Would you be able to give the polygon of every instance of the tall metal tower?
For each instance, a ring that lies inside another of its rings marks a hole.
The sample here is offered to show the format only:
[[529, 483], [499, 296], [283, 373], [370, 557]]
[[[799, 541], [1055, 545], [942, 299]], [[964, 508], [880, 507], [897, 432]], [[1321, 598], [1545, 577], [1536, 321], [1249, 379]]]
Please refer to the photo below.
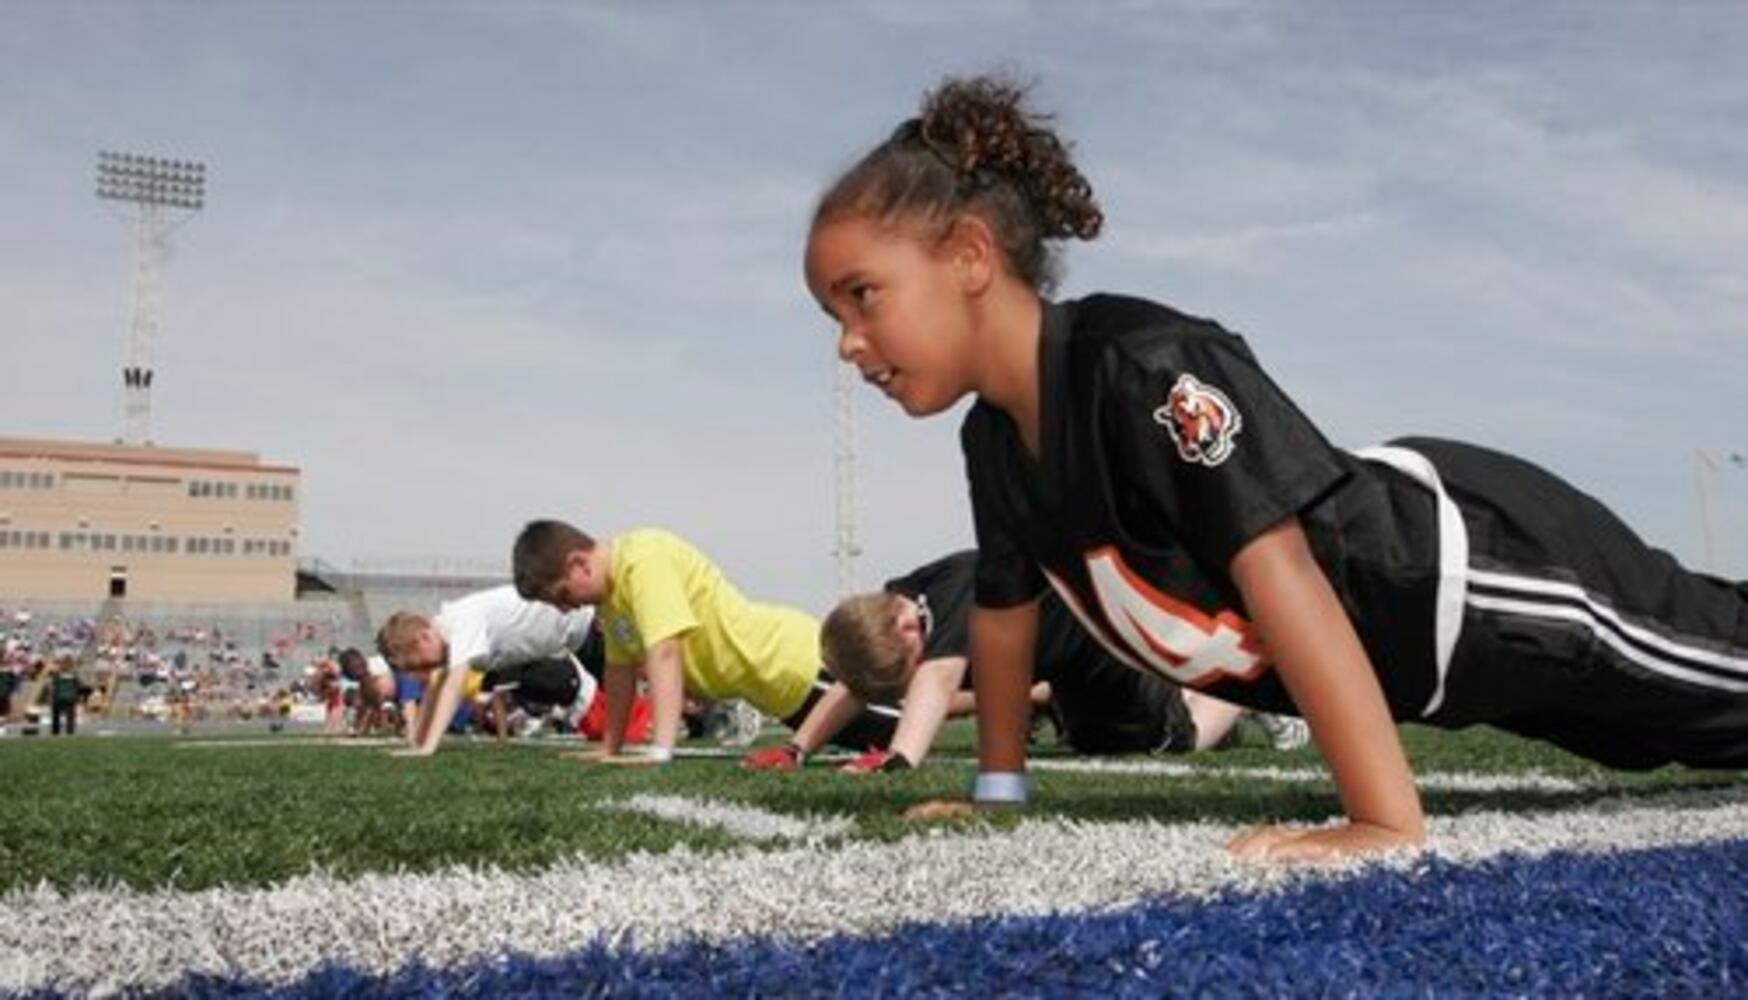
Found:
[[[1720, 545], [1712, 521], [1710, 497], [1716, 493], [1720, 462], [1705, 448], [1695, 448], [1695, 483], [1702, 543], [1705, 562], [1704, 569], [1712, 574], [1724, 571], [1718, 560], [1717, 552], [1721, 549], [1727, 552], [1727, 546]], [[1723, 461], [1736, 469], [1748, 470], [1748, 456], [1740, 452], [1729, 452]]]
[[192, 217], [204, 204], [206, 166], [202, 163], [106, 151], [98, 152], [96, 197], [132, 205], [135, 251], [130, 320], [124, 366], [124, 443], [134, 445], [150, 444], [151, 398], [155, 344], [160, 321], [161, 273], [169, 233]]
[[861, 554], [857, 529], [855, 471], [856, 467], [854, 401], [859, 375], [854, 365], [840, 362], [836, 365], [835, 400], [835, 446], [834, 467], [836, 484], [835, 507], [835, 542], [833, 552], [837, 573], [838, 597], [845, 597], [857, 590], [856, 560]]

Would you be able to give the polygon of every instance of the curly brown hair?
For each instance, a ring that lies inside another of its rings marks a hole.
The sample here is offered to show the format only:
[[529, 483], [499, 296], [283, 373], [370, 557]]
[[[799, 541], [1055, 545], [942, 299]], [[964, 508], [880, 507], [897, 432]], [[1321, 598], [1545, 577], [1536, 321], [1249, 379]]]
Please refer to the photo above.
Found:
[[1099, 234], [1104, 220], [1090, 184], [1071, 160], [1069, 147], [1050, 127], [1051, 118], [1027, 108], [1028, 87], [1000, 76], [950, 78], [924, 96], [919, 116], [903, 122], [888, 139], [870, 151], [823, 195], [814, 214], [814, 226], [846, 214], [864, 214], [888, 221], [922, 221], [942, 233], [963, 213], [974, 213], [989, 223], [1014, 274], [1043, 295], [1055, 289], [1061, 268], [1051, 242], [1072, 238], [1091, 240]]

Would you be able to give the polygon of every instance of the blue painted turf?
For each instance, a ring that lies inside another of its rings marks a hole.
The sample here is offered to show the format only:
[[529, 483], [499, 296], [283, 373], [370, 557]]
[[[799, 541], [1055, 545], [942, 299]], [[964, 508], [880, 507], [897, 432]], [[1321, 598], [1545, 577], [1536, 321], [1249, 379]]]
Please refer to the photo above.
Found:
[[[387, 977], [371, 977], [346, 968], [329, 968], [273, 994], [314, 997], [435, 996], [909, 996], [920, 994], [1273, 996], [1488, 995], [1730, 996], [1748, 994], [1748, 839], [1719, 844], [1596, 856], [1557, 855], [1535, 860], [1503, 858], [1471, 866], [1433, 860], [1406, 871], [1377, 871], [1338, 882], [1321, 881], [1266, 895], [1229, 894], [1209, 901], [1164, 900], [1097, 916], [987, 919], [960, 925], [913, 925], [879, 938], [838, 937], [801, 945], [756, 940], [714, 945], [692, 943], [649, 954], [609, 954], [598, 945], [550, 959], [509, 958], [452, 969], [413, 967]], [[249, 983], [205, 978], [187, 980], [168, 992], [181, 996], [235, 996], [264, 992]]]

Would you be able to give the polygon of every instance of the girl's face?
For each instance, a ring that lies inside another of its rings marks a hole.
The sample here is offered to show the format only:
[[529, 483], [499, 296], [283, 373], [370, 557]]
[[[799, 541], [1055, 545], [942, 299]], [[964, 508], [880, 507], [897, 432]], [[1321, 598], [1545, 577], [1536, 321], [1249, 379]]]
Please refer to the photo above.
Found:
[[952, 240], [934, 239], [907, 226], [884, 223], [863, 215], [843, 215], [820, 222], [810, 235], [805, 258], [806, 281], [814, 297], [839, 326], [838, 356], [857, 367], [865, 380], [885, 393], [913, 417], [942, 412], [976, 386], [976, 358], [964, 267], [955, 258]]

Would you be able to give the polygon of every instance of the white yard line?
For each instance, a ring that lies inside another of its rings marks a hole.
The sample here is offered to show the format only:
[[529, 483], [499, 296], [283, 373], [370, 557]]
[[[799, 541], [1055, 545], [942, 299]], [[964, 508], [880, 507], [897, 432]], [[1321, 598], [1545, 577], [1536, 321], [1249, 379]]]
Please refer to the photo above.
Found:
[[[1283, 783], [1330, 783], [1328, 770], [1316, 765], [1293, 767], [1266, 766], [1234, 767], [1182, 760], [1139, 757], [1123, 758], [1045, 757], [1028, 760], [1027, 767], [1031, 771], [1154, 776], [1173, 778], [1234, 778]], [[1427, 771], [1416, 775], [1418, 786], [1427, 790], [1488, 792], [1514, 791], [1575, 792], [1610, 788], [1606, 779], [1592, 780], [1568, 778], [1532, 770], [1508, 774]], [[676, 749], [675, 757], [693, 759], [740, 758], [744, 750], [701, 747]], [[946, 766], [975, 767], [975, 758], [933, 755], [930, 762]], [[809, 757], [814, 764], [824, 765], [851, 760], [853, 755], [829, 751]]]
[[[1228, 778], [1283, 783], [1327, 784], [1330, 780], [1327, 770], [1318, 766], [1282, 767], [1275, 766], [1231, 767], [1149, 758], [1106, 759], [1094, 758], [1039, 758], [1028, 761], [1028, 769], [1039, 772], [1134, 775], [1173, 778]], [[1424, 790], [1478, 792], [1522, 791], [1575, 792], [1610, 788], [1608, 781], [1568, 778], [1533, 770], [1509, 774], [1427, 771], [1416, 775], [1417, 784]], [[381, 748], [402, 746], [404, 741], [391, 738], [291, 737], [268, 739], [227, 739], [180, 741], [176, 749], [231, 749], [273, 747]], [[737, 748], [684, 747], [675, 749], [675, 758], [696, 760], [739, 759], [747, 751]], [[562, 737], [544, 737], [532, 740], [514, 740], [505, 745], [527, 749], [574, 747], [584, 741]], [[851, 754], [829, 751], [809, 758], [821, 767], [853, 759]], [[973, 766], [974, 760], [936, 756], [937, 764]]]
[[[540, 871], [511, 874], [492, 869], [298, 878], [271, 888], [195, 892], [37, 889], [0, 896], [0, 991], [44, 988], [103, 992], [168, 985], [195, 971], [287, 983], [330, 961], [386, 974], [414, 960], [445, 967], [509, 950], [539, 956], [565, 954], [597, 938], [620, 947], [650, 948], [688, 937], [722, 940], [753, 933], [802, 937], [886, 931], [903, 922], [1106, 909], [1161, 895], [1196, 897], [1223, 890], [1252, 890], [1296, 879], [1343, 878], [1343, 871], [1286, 872], [1234, 862], [1219, 848], [1238, 828], [1220, 824], [1091, 823], [1035, 819], [1008, 833], [933, 829], [892, 844], [856, 842], [837, 849], [806, 846], [705, 855], [683, 848], [606, 863], [573, 858]], [[1504, 853], [1630, 849], [1741, 838], [1748, 829], [1748, 787], [1598, 803], [1550, 813], [1473, 813], [1431, 820], [1434, 851], [1457, 860], [1476, 860]]]
[[[329, 747], [394, 748], [408, 745], [406, 740], [398, 737], [353, 737], [340, 735], [335, 736], [281, 737], [246, 739], [209, 738], [205, 739], [179, 739], [175, 744], [175, 749], [203, 749]], [[572, 750], [588, 742], [578, 737], [560, 735], [543, 735], [530, 738], [514, 738], [504, 742], [503, 747], [537, 749], [541, 748]], [[474, 737], [449, 741], [446, 746], [452, 750], [459, 747], [496, 745], [492, 737]]]
[[[1030, 760], [1028, 767], [1035, 771], [1201, 778], [1233, 778], [1284, 783], [1328, 783], [1331, 779], [1327, 770], [1320, 767], [1223, 767], [1153, 759], [1137, 760], [1049, 759]], [[1607, 785], [1530, 771], [1508, 774], [1428, 771], [1416, 775], [1417, 784], [1423, 789], [1446, 791], [1544, 791], [1563, 792], [1593, 790]]]
[[762, 842], [775, 841], [813, 842], [845, 835], [854, 830], [854, 821], [844, 816], [791, 816], [744, 805], [673, 795], [642, 794], [603, 803], [602, 808], [640, 813], [667, 820], [720, 829], [740, 839]]
[[175, 744], [175, 749], [231, 749], [273, 747], [306, 747], [369, 748], [393, 747], [407, 745], [405, 740], [391, 737], [353, 737], [339, 736], [279, 737], [255, 739], [180, 739]]

